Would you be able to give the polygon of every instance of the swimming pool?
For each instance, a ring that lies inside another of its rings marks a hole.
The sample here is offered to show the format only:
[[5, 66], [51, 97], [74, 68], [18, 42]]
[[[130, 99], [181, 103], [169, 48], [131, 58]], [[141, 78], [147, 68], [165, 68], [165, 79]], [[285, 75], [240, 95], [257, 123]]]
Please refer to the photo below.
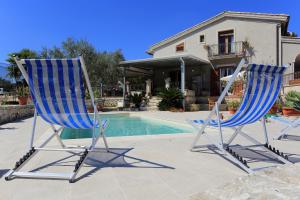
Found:
[[[145, 135], [169, 134], [188, 133], [193, 132], [193, 129], [188, 127], [182, 126], [178, 126], [177, 124], [160, 120], [145, 118], [144, 117], [132, 116], [129, 114], [104, 114], [100, 117], [108, 119], [109, 123], [105, 131], [105, 135], [108, 137], [126, 136]], [[92, 129], [71, 129], [65, 128], [62, 133], [61, 136], [62, 139], [69, 139], [88, 138], [92, 138]]]

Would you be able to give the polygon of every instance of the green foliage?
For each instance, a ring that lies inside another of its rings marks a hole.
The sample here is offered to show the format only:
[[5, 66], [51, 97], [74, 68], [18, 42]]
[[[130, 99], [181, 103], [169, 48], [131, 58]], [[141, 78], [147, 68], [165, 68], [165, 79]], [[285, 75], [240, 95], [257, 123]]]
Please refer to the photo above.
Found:
[[300, 92], [294, 91], [290, 91], [286, 94], [285, 99], [285, 106], [291, 108], [293, 108], [297, 110], [300, 110]]
[[11, 82], [0, 77], [0, 88], [4, 88], [5, 91], [8, 91], [12, 89], [13, 85]]
[[39, 55], [36, 52], [29, 49], [22, 49], [21, 51], [17, 52], [11, 53], [8, 55], [8, 59], [6, 60], [9, 64], [9, 66], [7, 68], [7, 74], [6, 76], [10, 78], [15, 80], [15, 82], [21, 81], [22, 77], [21, 71], [19, 69], [16, 64], [14, 60], [14, 56], [16, 56], [21, 59], [31, 58], [35, 58]]
[[20, 97], [25, 97], [29, 96], [29, 88], [24, 86], [19, 86], [18, 88], [17, 86], [16, 92], [17, 90], [17, 95]]
[[130, 102], [132, 102], [135, 106], [135, 108], [139, 108], [144, 98], [143, 94], [139, 94], [135, 93], [134, 95], [130, 95], [129, 100], [130, 98]]
[[52, 48], [43, 47], [39, 54], [36, 52], [28, 49], [24, 49], [19, 52], [9, 54], [9, 58], [7, 60], [10, 64], [8, 71], [7, 76], [16, 80], [16, 82], [21, 81], [21, 73], [13, 59], [13, 55], [17, 55], [20, 59], [29, 58], [73, 58], [82, 55], [85, 61], [90, 81], [93, 87], [99, 87], [101, 81], [104, 84], [116, 84], [121, 78], [123, 74], [120, 70], [118, 66], [120, 61], [124, 60], [124, 57], [120, 49], [113, 52], [101, 51], [97, 51], [95, 47], [90, 43], [86, 40], [80, 39], [81, 40], [76, 40], [72, 38], [68, 38], [64, 41], [63, 41], [60, 47], [55, 46]]
[[229, 110], [230, 109], [237, 110], [240, 105], [240, 102], [235, 100], [233, 101], [231, 101], [227, 102], [227, 106]]
[[182, 108], [182, 101], [184, 97], [180, 90], [176, 88], [172, 88], [166, 89], [164, 88], [159, 91], [158, 96], [162, 98], [158, 105], [159, 109], [160, 110], [164, 111], [169, 110], [172, 108]]
[[[100, 91], [96, 89], [93, 89], [93, 94], [95, 99], [102, 97], [101, 96]], [[85, 92], [85, 98], [87, 99], [91, 99], [91, 97], [88, 89], [86, 89]]]

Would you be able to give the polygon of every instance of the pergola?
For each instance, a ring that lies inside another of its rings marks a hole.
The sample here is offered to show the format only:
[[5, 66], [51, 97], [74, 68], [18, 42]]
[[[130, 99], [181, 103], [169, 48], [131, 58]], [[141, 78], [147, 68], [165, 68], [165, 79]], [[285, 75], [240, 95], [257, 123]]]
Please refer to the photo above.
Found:
[[[125, 82], [126, 77], [147, 76], [151, 77], [153, 74], [155, 69], [167, 67], [171, 67], [170, 66], [174, 67], [178, 66], [178, 68], [180, 68], [181, 77], [180, 88], [182, 93], [184, 93], [185, 89], [185, 84], [186, 66], [189, 65], [198, 65], [209, 64], [209, 62], [192, 55], [188, 55], [184, 54], [186, 55], [170, 56], [171, 57], [152, 58], [136, 60], [123, 61], [119, 64], [124, 70], [124, 84]], [[124, 86], [125, 87], [125, 83]], [[124, 89], [125, 92], [125, 88]]]

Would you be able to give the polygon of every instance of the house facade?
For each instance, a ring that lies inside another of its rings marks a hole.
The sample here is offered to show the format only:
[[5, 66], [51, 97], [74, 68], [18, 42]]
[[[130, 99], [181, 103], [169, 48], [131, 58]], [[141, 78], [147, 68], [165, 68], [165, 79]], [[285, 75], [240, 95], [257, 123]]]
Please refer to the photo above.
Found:
[[153, 57], [148, 59], [132, 60], [121, 62], [120, 66], [124, 68], [128, 76], [145, 76], [147, 80], [147, 92], [155, 95], [156, 88], [165, 87], [178, 87], [188, 95], [195, 96], [191, 102], [201, 102], [201, 98], [209, 96], [218, 96], [222, 88], [220, 82], [220, 78], [231, 75], [242, 58], [246, 58], [250, 63], [280, 65], [292, 65], [286, 73], [289, 74], [297, 73], [300, 69], [295, 61], [298, 54], [300, 54], [300, 38], [289, 36], [288, 27], [290, 17], [285, 14], [271, 14], [239, 12], [232, 12], [226, 11], [157, 43], [151, 46], [146, 52]]

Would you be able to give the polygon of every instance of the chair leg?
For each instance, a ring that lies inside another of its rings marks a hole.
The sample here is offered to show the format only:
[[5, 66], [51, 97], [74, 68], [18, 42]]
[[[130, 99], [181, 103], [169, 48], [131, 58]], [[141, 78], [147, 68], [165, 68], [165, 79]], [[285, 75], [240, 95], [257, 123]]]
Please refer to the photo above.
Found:
[[217, 153], [221, 156], [240, 167], [241, 168], [245, 171], [250, 174], [253, 173], [253, 170], [248, 166], [246, 161], [236, 154], [230, 151], [228, 147], [224, 148], [224, 146], [221, 146], [221, 144], [212, 142], [212, 141], [212, 139], [210, 139], [208, 135], [205, 135], [209, 142], [211, 142], [213, 143], [211, 143], [219, 150], [215, 152]]
[[218, 125], [220, 137], [220, 144], [223, 148], [224, 147], [224, 143], [222, 129], [220, 115], [219, 110], [219, 106], [217, 101], [215, 104], [216, 109], [216, 113], [217, 117]]
[[266, 121], [265, 117], [262, 117], [262, 123], [264, 134], [265, 139], [265, 143], [269, 143], [267, 131], [266, 125]]
[[235, 128], [235, 132], [233, 134], [227, 142], [226, 144], [229, 145], [231, 144], [238, 134], [240, 130], [241, 132], [241, 129], [245, 126], [241, 126], [237, 128]]
[[51, 125], [52, 130], [53, 130], [58, 141], [62, 148], [65, 148], [66, 146], [61, 139], [59, 135], [59, 133], [64, 129], [62, 128], [57, 129], [53, 126], [55, 125]]
[[287, 136], [287, 132], [290, 130], [291, 126], [288, 126], [286, 127], [279, 132], [281, 133], [277, 136], [273, 138], [279, 140], [280, 140], [286, 137]]
[[[242, 131], [240, 131], [240, 135], [242, 136], [253, 143], [253, 144], [258, 145], [260, 145], [262, 149], [269, 150], [265, 145], [266, 144], [262, 144], [258, 141], [252, 137]], [[272, 155], [280, 161], [286, 164], [292, 164], [292, 162], [291, 162], [287, 159], [279, 155], [272, 151], [269, 151]]]
[[105, 146], [107, 152], [109, 152], [109, 148], [106, 138], [105, 134], [102, 133], [102, 138], [104, 142]]
[[[36, 150], [33, 146], [18, 162], [17, 160], [15, 167], [8, 172], [7, 173], [5, 176], [5, 180], [9, 180], [13, 177], [15, 176], [14, 173], [19, 171], [25, 164], [29, 162], [30, 158], [31, 159], [37, 154], [38, 150]], [[45, 146], [45, 145], [51, 141], [51, 140], [55, 135], [55, 133], [52, 133], [39, 147], [41, 148]]]
[[299, 126], [298, 124], [300, 123], [300, 118], [298, 119], [297, 119], [291, 122], [291, 124], [289, 124], [284, 128], [281, 130], [279, 134], [276, 135], [278, 136], [273, 137], [274, 141], [275, 139], [280, 140], [286, 137], [287, 136], [287, 132], [292, 128], [295, 128]]
[[74, 183], [76, 178], [76, 176], [84, 164], [85, 160], [87, 159], [89, 155], [88, 155], [90, 151], [89, 152], [87, 148], [80, 157], [80, 158], [77, 162], [73, 171], [73, 173], [69, 180], [70, 183]]
[[194, 126], [195, 130], [198, 130], [197, 135], [192, 144], [190, 150], [193, 151], [194, 151], [195, 147], [196, 149], [197, 147], [196, 145], [201, 136], [205, 133], [205, 129], [208, 123], [208, 122], [203, 124], [200, 130], [199, 127], [194, 124], [191, 120], [186, 120], [188, 124], [190, 124], [193, 128]]

